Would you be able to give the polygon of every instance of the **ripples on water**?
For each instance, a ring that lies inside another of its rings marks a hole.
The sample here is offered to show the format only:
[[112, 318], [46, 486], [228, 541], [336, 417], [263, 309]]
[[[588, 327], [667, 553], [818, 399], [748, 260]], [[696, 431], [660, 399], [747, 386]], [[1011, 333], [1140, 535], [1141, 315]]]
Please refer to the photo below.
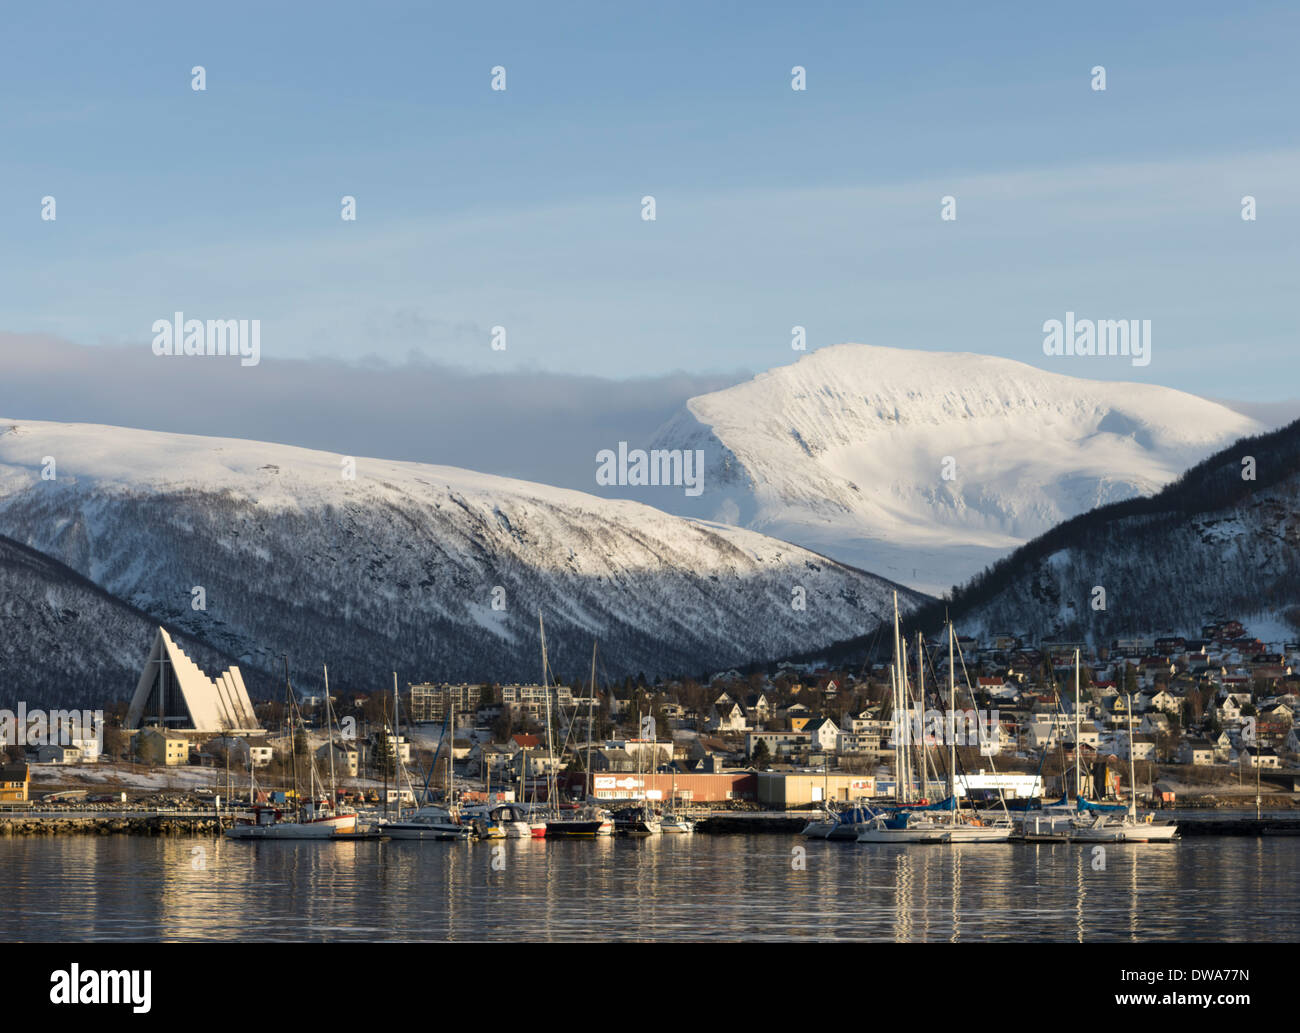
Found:
[[[1105, 871], [1093, 870], [1093, 845], [862, 846], [770, 836], [692, 836], [566, 841], [511, 840], [477, 844], [370, 842], [348, 844], [242, 843], [201, 838], [76, 837], [22, 838], [0, 841], [0, 870], [9, 906], [0, 911], [0, 940], [662, 940], [1099, 941], [1206, 940], [1293, 941], [1300, 939], [1300, 838], [1195, 838], [1175, 844], [1106, 845]], [[806, 871], [793, 866], [795, 846], [806, 849]]]

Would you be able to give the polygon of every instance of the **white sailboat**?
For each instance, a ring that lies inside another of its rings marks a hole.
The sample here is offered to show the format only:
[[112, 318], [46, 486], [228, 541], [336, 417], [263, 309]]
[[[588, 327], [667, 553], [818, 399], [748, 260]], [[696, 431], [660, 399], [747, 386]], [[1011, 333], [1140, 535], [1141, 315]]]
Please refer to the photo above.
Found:
[[[910, 801], [911, 779], [908, 754], [900, 721], [907, 721], [910, 707], [910, 694], [907, 687], [906, 658], [901, 641], [897, 596], [894, 592], [894, 645], [895, 661], [892, 671], [895, 759], [895, 802], [899, 808], [894, 814], [875, 814], [858, 833], [857, 842], [867, 844], [943, 842], [944, 831], [929, 813], [901, 809]], [[921, 779], [924, 784], [925, 770], [922, 766]]]
[[[236, 840], [327, 840], [341, 838], [356, 832], [357, 816], [355, 812], [339, 812], [333, 769], [333, 730], [328, 687], [328, 672], [326, 667], [325, 675], [327, 718], [326, 730], [330, 745], [331, 774], [328, 800], [323, 797], [324, 787], [319, 786], [314, 759], [310, 759], [310, 800], [305, 803], [298, 802], [295, 818], [286, 821], [283, 811], [272, 806], [254, 804], [248, 817], [242, 818], [224, 833], [227, 837]], [[297, 799], [296, 752], [293, 727], [297, 706], [288, 675], [287, 656], [285, 660], [288, 730], [288, 740], [295, 767], [294, 794]], [[252, 774], [250, 757], [250, 797], [252, 793]]]
[[1123, 820], [1115, 824], [1122, 842], [1169, 842], [1177, 839], [1178, 831], [1176, 823], [1155, 823], [1152, 815], [1148, 814], [1144, 820], [1138, 817], [1136, 802], [1135, 751], [1133, 727], [1132, 702], [1131, 696], [1127, 696], [1128, 716], [1128, 744], [1130, 776], [1130, 800], [1129, 809]]
[[[986, 822], [981, 819], [964, 817], [957, 807], [956, 781], [955, 664], [954, 646], [955, 642], [955, 630], [950, 620], [948, 626], [949, 650], [949, 676], [950, 680], [949, 709], [951, 715], [949, 731], [949, 796], [953, 809], [946, 812], [941, 812], [940, 824], [948, 824], [948, 831], [944, 841], [951, 843], [983, 843], [1008, 842], [1014, 830], [1003, 800], [1003, 815], [991, 822]], [[977, 721], [977, 736], [983, 734]]]
[[676, 806], [677, 797], [675, 779], [676, 769], [674, 765], [669, 808], [664, 812], [660, 820], [660, 829], [663, 834], [681, 834], [694, 833], [696, 829], [695, 822], [677, 811]]

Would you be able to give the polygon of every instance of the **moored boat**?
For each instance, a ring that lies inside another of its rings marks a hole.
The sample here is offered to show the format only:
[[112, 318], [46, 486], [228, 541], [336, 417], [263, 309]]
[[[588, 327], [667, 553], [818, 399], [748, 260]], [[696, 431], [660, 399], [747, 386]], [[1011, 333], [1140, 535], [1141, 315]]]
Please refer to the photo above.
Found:
[[357, 815], [353, 813], [335, 814], [324, 811], [313, 816], [310, 811], [297, 820], [285, 820], [282, 811], [268, 806], [254, 806], [250, 818], [243, 818], [225, 832], [226, 836], [233, 839], [259, 840], [264, 839], [306, 839], [317, 840], [328, 839], [338, 834], [350, 834], [356, 831]]
[[448, 808], [438, 805], [424, 805], [412, 814], [398, 820], [380, 820], [376, 826], [377, 831], [395, 840], [462, 841], [472, 838], [475, 833], [471, 825], [461, 823]]

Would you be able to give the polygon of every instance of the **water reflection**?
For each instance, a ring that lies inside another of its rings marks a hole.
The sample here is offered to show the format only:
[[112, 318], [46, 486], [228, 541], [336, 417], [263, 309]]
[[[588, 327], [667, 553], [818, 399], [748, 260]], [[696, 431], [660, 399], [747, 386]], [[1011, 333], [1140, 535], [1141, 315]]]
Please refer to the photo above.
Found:
[[[2, 940], [376, 940], [788, 940], [977, 941], [1002, 940], [1294, 940], [1300, 937], [1300, 905], [1295, 894], [1300, 841], [1288, 838], [1191, 839], [1177, 844], [1106, 844], [1102, 866], [1091, 844], [860, 846], [771, 836], [729, 837], [696, 835], [574, 841], [501, 840], [488, 843], [243, 843], [199, 838], [81, 837], [0, 840], [0, 864], [15, 904], [0, 913]], [[791, 850], [804, 849], [802, 865]]]

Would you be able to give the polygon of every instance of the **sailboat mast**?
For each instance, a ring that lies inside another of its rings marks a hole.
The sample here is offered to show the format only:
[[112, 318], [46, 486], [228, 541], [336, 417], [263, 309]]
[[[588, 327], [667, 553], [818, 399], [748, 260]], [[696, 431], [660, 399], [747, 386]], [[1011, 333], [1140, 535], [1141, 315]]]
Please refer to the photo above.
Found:
[[922, 799], [928, 798], [927, 786], [929, 782], [929, 756], [925, 735], [925, 718], [924, 662], [922, 646], [922, 632], [917, 630], [917, 672], [918, 686], [917, 715], [922, 734], [918, 738], [918, 754], [920, 778], [920, 794]]
[[1133, 722], [1131, 694], [1126, 694], [1128, 717], [1130, 776], [1130, 816], [1136, 822], [1136, 790], [1135, 771]]
[[1076, 808], [1082, 796], [1082, 788], [1080, 764], [1081, 751], [1080, 746], [1080, 653], [1076, 647], [1075, 654], [1075, 696], [1074, 715], [1075, 733], [1074, 737]]
[[588, 739], [585, 764], [586, 780], [586, 787], [584, 803], [590, 801], [593, 789], [593, 780], [590, 766], [592, 741], [594, 728], [593, 723], [593, 716], [594, 698], [596, 690], [596, 666], [597, 642], [593, 641], [592, 667], [588, 717]]
[[400, 739], [400, 716], [398, 682], [396, 672], [392, 672], [394, 689], [393, 695], [394, 707], [394, 741], [393, 745], [394, 757], [394, 769], [397, 793], [396, 804], [396, 820], [401, 821], [401, 793], [402, 789], [400, 757], [398, 743]]
[[334, 755], [334, 748], [332, 717], [327, 665], [323, 665], [327, 716], [327, 723], [326, 727], [328, 750], [330, 765], [330, 807], [332, 812], [337, 806], [337, 794]]
[[286, 685], [287, 725], [291, 759], [291, 765], [295, 806], [300, 806], [299, 795], [296, 742], [294, 736], [293, 716], [294, 708], [291, 684], [289, 678], [289, 668], [286, 654], [284, 658]]
[[901, 730], [898, 719], [899, 710], [898, 703], [898, 691], [897, 666], [896, 662], [890, 665], [891, 693], [893, 719], [893, 737], [895, 768], [895, 803], [902, 803], [901, 788], [902, 784], [901, 773], [901, 755], [902, 747]]
[[[898, 755], [896, 762], [896, 776], [901, 802], [908, 802], [910, 795], [910, 776], [907, 747], [903, 737], [905, 729], [911, 729], [907, 710], [909, 703], [906, 687], [906, 656], [902, 646], [896, 590], [894, 596], [895, 720], [895, 733]], [[898, 727], [901, 720], [903, 727]]]
[[949, 669], [950, 679], [949, 720], [947, 724], [950, 743], [949, 778], [949, 795], [953, 800], [955, 806], [955, 766], [956, 758], [955, 743], [956, 735], [955, 680], [954, 651], [953, 647], [954, 637], [954, 631], [951, 621], [949, 621]]
[[542, 611], [539, 606], [539, 631], [541, 643], [542, 663], [542, 685], [544, 694], [545, 708], [547, 754], [546, 768], [547, 788], [548, 795], [547, 802], [548, 813], [554, 813], [554, 802], [552, 771], [553, 766], [551, 722], [550, 691], [548, 673], [548, 663]]

